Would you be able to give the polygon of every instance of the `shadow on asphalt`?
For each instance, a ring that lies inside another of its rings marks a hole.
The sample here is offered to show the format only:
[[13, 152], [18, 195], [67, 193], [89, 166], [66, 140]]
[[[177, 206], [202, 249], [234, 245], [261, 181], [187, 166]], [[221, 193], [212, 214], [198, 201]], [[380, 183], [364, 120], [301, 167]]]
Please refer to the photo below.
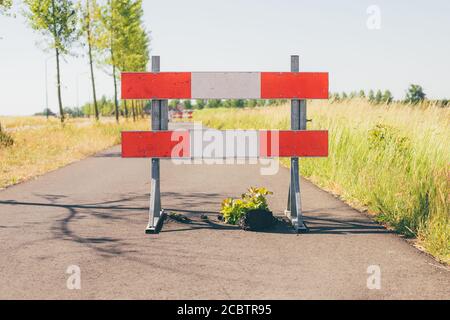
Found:
[[307, 233], [316, 234], [333, 234], [337, 235], [354, 234], [380, 234], [393, 233], [375, 222], [368, 220], [370, 219], [364, 220], [360, 219], [356, 220], [352, 220], [343, 218], [342, 219], [338, 219], [334, 217], [327, 217], [323, 214], [321, 215], [324, 217], [318, 217], [306, 215], [304, 217], [306, 223], [311, 230]]
[[[381, 234], [390, 233], [392, 232], [372, 221], [351, 220], [305, 216], [305, 221], [309, 228], [308, 234], [331, 234], [335, 235], [356, 234]], [[181, 222], [169, 218], [165, 222], [161, 233], [171, 232], [190, 231], [205, 229], [230, 230], [240, 230], [239, 226], [228, 225], [221, 222], [217, 219], [219, 212], [192, 210], [183, 210], [172, 208], [166, 208], [167, 212], [182, 214], [190, 220]], [[296, 234], [286, 217], [276, 216], [278, 221], [274, 227], [265, 230], [257, 231], [263, 233]], [[201, 215], [206, 215], [208, 219], [201, 219]], [[171, 228], [163, 228], [169, 226]]]
[[121, 152], [103, 152], [101, 153], [99, 153], [92, 156], [95, 158], [120, 158], [121, 156]]
[[[67, 197], [63, 195], [53, 194], [39, 195], [45, 202], [28, 202], [9, 200], [0, 201], [0, 206], [5, 205], [60, 208], [66, 210], [67, 214], [61, 219], [56, 220], [52, 230], [55, 239], [59, 239], [77, 242], [97, 251], [103, 255], [110, 256], [131, 252], [135, 250], [127, 250], [127, 239], [114, 238], [106, 236], [93, 237], [89, 236], [83, 236], [70, 227], [71, 223], [83, 223], [82, 219], [89, 217], [97, 219], [113, 221], [127, 221], [141, 214], [147, 215], [148, 206], [128, 205], [135, 202], [148, 201], [148, 194], [128, 195], [116, 200], [82, 204], [74, 204], [66, 203]], [[392, 233], [389, 230], [365, 217], [351, 219], [347, 217], [337, 218], [335, 213], [332, 217], [326, 213], [339, 208], [327, 208], [323, 210], [306, 211], [304, 218], [310, 230], [307, 234], [326, 234], [335, 235], [358, 234], [377, 234]], [[166, 211], [182, 214], [190, 219], [186, 222], [181, 222], [170, 219], [165, 222], [161, 233], [180, 232], [186, 232], [207, 229], [230, 231], [240, 230], [238, 226], [228, 225], [218, 220], [218, 212], [213, 211], [178, 209], [174, 207], [165, 208]], [[186, 194], [177, 194], [168, 192], [162, 195], [175, 197], [180, 202], [180, 206], [190, 204], [195, 197], [195, 205], [201, 207], [207, 204], [218, 203], [216, 198], [221, 195], [210, 193]], [[287, 234], [296, 234], [285, 218], [278, 216], [278, 223], [272, 228], [259, 232], [264, 233]], [[320, 217], [314, 215], [320, 213]], [[201, 196], [202, 201], [198, 201]]]

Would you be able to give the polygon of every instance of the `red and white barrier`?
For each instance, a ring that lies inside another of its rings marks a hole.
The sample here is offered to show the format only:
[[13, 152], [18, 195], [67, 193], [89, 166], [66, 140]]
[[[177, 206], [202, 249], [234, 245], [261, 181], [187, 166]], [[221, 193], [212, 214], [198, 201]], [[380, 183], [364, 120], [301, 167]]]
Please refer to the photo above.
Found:
[[314, 72], [188, 72], [132, 73], [124, 72], [122, 76], [122, 99], [328, 99], [328, 73]]
[[[220, 131], [216, 130], [168, 131], [168, 116], [167, 99], [291, 99], [291, 129], [306, 129], [306, 104], [305, 99], [328, 99], [328, 73], [320, 72], [299, 72], [299, 57], [294, 54], [291, 58], [291, 72], [160, 72], [160, 63], [159, 56], [152, 56], [152, 72], [122, 73], [121, 90], [121, 99], [152, 99], [152, 125], [154, 131], [132, 132], [122, 132], [122, 157], [152, 157], [152, 185], [149, 213], [149, 222], [146, 233], [158, 233], [162, 226], [164, 212], [161, 208], [160, 189], [160, 175], [159, 158], [190, 158], [199, 159], [252, 158], [291, 157], [291, 170], [287, 208], [285, 212], [297, 231], [306, 231], [307, 228], [302, 219], [298, 161], [298, 157], [326, 157], [328, 153], [328, 131], [288, 130], [284, 131], [266, 130], [232, 130]], [[179, 117], [181, 113], [174, 113], [173, 117]], [[192, 113], [187, 113], [188, 118], [192, 117]]]
[[187, 110], [183, 111], [170, 111], [170, 117], [173, 119], [181, 119], [185, 118], [188, 119], [192, 119], [193, 117], [193, 112], [192, 110], [186, 111]]

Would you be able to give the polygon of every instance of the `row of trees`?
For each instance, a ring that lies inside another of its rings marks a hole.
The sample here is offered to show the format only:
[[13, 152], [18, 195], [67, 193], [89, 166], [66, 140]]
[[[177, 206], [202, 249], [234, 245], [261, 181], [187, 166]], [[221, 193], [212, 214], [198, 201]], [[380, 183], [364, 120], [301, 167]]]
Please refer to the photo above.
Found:
[[177, 109], [181, 108], [186, 109], [192, 109], [215, 108], [223, 107], [228, 108], [233, 108], [256, 107], [276, 105], [280, 105], [288, 101], [286, 100], [280, 100], [272, 99], [268, 100], [258, 99], [229, 99], [225, 100], [219, 99], [211, 99], [205, 100], [201, 99], [197, 99], [194, 103], [190, 100], [179, 100], [175, 99], [169, 101], [169, 109]]
[[[224, 107], [236, 108], [247, 107], [257, 107], [262, 106], [279, 105], [287, 102], [287, 100], [279, 100], [243, 99], [234, 99], [228, 100], [213, 99], [209, 100], [196, 100], [194, 104], [189, 100], [179, 101], [181, 100], [171, 100], [169, 105], [172, 109], [176, 108], [193, 109], [213, 108]], [[329, 97], [332, 102], [337, 101], [341, 101], [354, 98], [367, 99], [370, 103], [377, 104], [388, 104], [393, 102], [394, 98], [391, 92], [388, 90], [383, 91], [379, 90], [375, 91], [371, 90], [367, 93], [363, 90], [348, 93], [344, 92], [340, 93], [330, 93]], [[426, 95], [420, 85], [411, 84], [407, 91], [405, 98], [399, 102], [411, 104], [416, 104], [422, 102], [426, 99]], [[433, 103], [437, 103], [442, 106], [445, 106], [449, 104], [447, 100], [438, 101], [433, 101]]]
[[[373, 89], [366, 94], [364, 90], [360, 90], [359, 92], [353, 91], [349, 93], [343, 92], [341, 94], [337, 93], [331, 93], [329, 98], [333, 101], [338, 101], [355, 98], [359, 98], [366, 99], [370, 102], [376, 104], [388, 104], [394, 101], [394, 98], [392, 94], [389, 90], [382, 91], [377, 89], [376, 94]], [[426, 99], [426, 95], [423, 89], [420, 85], [411, 84], [407, 91], [404, 99], [397, 102], [402, 102], [410, 104], [416, 104], [422, 102]], [[444, 99], [444, 104], [446, 104]]]
[[[83, 115], [89, 117], [95, 115], [95, 111], [96, 112], [103, 116], [110, 116], [116, 114], [116, 107], [114, 99], [109, 99], [104, 95], [97, 101], [97, 107], [92, 103], [85, 103], [80, 109]], [[138, 100], [139, 101], [132, 100], [128, 106], [126, 99], [119, 102], [119, 114], [127, 118], [132, 117], [134, 121], [139, 117], [144, 117], [146, 113], [150, 112], [150, 102], [146, 101]]]
[[376, 93], [372, 89], [366, 94], [364, 90], [360, 90], [359, 92], [353, 91], [349, 93], [343, 92], [341, 94], [337, 93], [330, 93], [330, 99], [333, 101], [340, 101], [349, 99], [356, 98], [366, 99], [372, 103], [380, 104], [383, 103], [390, 103], [393, 101], [393, 97], [392, 93], [388, 90], [382, 91], [377, 89]]
[[[142, 0], [81, 0], [77, 1], [67, 0], [24, 0], [22, 11], [31, 28], [39, 32], [45, 41], [45, 50], [54, 51], [56, 60], [57, 90], [59, 111], [61, 122], [64, 122], [65, 116], [61, 92], [61, 77], [60, 58], [73, 53], [73, 49], [78, 45], [82, 48], [87, 57], [90, 70], [93, 98], [93, 106], [95, 118], [99, 119], [100, 112], [95, 83], [94, 66], [100, 67], [112, 76], [114, 89], [114, 114], [118, 123], [120, 114], [117, 88], [119, 77], [121, 71], [145, 71], [149, 58], [149, 35], [143, 24]], [[0, 0], [0, 12], [5, 13], [11, 6], [11, 0]], [[128, 109], [125, 103], [125, 113], [128, 114]]]

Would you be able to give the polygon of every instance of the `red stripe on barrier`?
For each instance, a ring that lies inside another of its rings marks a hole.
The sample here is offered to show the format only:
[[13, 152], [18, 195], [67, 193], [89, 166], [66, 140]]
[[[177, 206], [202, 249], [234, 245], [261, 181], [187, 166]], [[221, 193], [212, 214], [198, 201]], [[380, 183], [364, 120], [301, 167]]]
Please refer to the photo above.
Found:
[[328, 99], [328, 73], [304, 72], [261, 72], [261, 99]]
[[328, 131], [316, 131], [312, 130], [304, 131], [292, 131], [288, 130], [282, 131], [269, 130], [265, 131], [260, 131], [260, 157], [324, 157], [328, 156]]
[[148, 73], [142, 72], [144, 73], [121, 73], [121, 99], [169, 99], [173, 98], [184, 99], [191, 99], [191, 72], [172, 72]]
[[190, 138], [189, 131], [124, 131], [122, 134], [122, 157], [139, 157], [144, 158], [148, 157], [155, 158], [175, 158], [190, 157]]

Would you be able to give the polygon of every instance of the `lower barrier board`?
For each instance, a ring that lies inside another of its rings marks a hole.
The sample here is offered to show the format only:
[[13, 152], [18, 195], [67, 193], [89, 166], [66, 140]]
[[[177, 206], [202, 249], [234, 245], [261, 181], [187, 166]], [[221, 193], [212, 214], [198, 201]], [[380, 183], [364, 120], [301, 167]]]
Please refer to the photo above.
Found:
[[131, 157], [142, 158], [260, 158], [283, 157], [328, 157], [328, 131], [316, 130], [228, 130], [221, 131], [215, 130], [188, 131], [184, 130], [175, 130], [171, 131], [122, 131], [122, 157], [127, 158]]

